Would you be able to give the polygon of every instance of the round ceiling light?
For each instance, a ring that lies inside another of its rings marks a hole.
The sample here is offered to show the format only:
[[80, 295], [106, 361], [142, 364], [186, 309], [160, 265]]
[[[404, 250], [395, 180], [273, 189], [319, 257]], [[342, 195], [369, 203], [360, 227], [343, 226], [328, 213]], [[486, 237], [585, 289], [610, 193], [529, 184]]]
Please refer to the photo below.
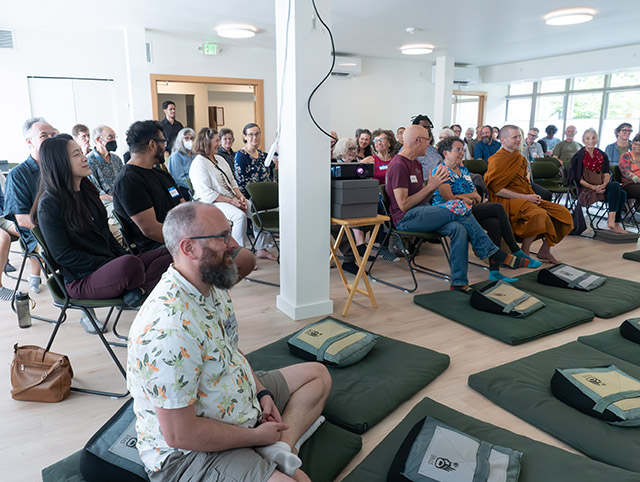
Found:
[[546, 14], [544, 18], [547, 25], [558, 26], [571, 25], [583, 23], [592, 20], [597, 11], [591, 8], [566, 8], [553, 11]]
[[216, 28], [216, 32], [220, 37], [238, 39], [250, 38], [256, 36], [256, 30], [254, 27], [245, 25], [224, 25]]
[[411, 44], [409, 45], [405, 45], [400, 48], [402, 54], [409, 55], [423, 55], [432, 53], [435, 47], [429, 44]]

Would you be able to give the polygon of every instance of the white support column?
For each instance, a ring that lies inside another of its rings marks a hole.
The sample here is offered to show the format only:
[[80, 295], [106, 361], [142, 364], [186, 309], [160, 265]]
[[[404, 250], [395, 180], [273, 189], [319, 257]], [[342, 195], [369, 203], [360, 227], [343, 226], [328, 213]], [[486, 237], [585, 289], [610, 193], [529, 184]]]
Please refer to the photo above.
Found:
[[433, 134], [436, 139], [439, 132], [443, 126], [451, 124], [451, 107], [453, 91], [454, 71], [454, 57], [441, 56], [436, 58], [436, 72], [434, 81], [435, 85], [434, 112], [433, 120], [435, 132]]
[[[277, 299], [277, 307], [292, 319], [297, 320], [332, 313], [334, 304], [329, 297], [330, 182], [329, 156], [330, 146], [329, 138], [320, 132], [311, 121], [307, 111], [307, 99], [312, 90], [327, 72], [331, 64], [329, 37], [315, 17], [311, 1], [275, 0], [276, 13], [277, 81], [278, 106], [283, 105], [279, 147], [279, 194], [280, 216], [280, 293]], [[330, 127], [329, 85], [325, 83], [313, 97], [312, 110], [317, 122], [328, 131]], [[330, 0], [315, 0], [324, 21], [330, 26]], [[289, 17], [288, 52], [284, 52]], [[282, 76], [286, 56], [286, 73]]]
[[146, 58], [146, 36], [144, 27], [129, 25], [124, 28], [125, 52], [125, 57], [128, 86], [129, 122], [125, 128], [132, 122], [137, 120], [152, 119], [152, 114], [151, 92], [150, 81]]

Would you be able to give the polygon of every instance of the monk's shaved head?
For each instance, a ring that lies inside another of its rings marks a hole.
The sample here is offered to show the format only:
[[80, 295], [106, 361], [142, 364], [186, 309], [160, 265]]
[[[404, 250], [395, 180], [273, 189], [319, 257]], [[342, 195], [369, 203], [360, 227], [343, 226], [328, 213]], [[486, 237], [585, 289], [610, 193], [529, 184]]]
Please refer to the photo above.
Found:
[[501, 139], [509, 137], [512, 133], [514, 131], [518, 131], [518, 127], [514, 125], [504, 125], [500, 130], [499, 134], [499, 138]]

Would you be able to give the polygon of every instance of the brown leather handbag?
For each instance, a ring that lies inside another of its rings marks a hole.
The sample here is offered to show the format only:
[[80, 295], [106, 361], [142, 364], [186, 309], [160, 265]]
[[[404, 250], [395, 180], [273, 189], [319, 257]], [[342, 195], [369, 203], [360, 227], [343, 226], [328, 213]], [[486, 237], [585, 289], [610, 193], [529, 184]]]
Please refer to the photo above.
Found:
[[47, 351], [43, 348], [32, 345], [20, 346], [14, 344], [14, 356], [11, 366], [11, 382], [12, 386], [11, 395], [13, 399], [24, 401], [57, 402], [62, 401], [69, 395], [73, 373], [70, 362], [67, 356]]

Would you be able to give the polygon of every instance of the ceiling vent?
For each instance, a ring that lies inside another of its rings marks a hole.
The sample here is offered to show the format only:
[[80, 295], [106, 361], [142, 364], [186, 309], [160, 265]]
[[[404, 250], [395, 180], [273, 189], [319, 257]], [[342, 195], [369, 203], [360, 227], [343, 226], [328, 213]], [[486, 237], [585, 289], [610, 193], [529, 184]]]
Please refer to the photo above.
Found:
[[15, 47], [13, 35], [13, 31], [7, 30], [0, 30], [0, 48], [5, 49], [14, 49]]
[[335, 65], [330, 75], [344, 77], [348, 77], [355, 76], [361, 73], [361, 59], [357, 57], [335, 56]]

